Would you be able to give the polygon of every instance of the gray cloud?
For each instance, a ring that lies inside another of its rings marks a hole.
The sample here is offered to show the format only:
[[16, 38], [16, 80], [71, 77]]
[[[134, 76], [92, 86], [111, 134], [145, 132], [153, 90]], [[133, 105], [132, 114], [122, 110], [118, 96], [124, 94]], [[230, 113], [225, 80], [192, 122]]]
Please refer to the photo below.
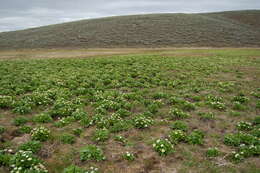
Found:
[[8, 31], [28, 28], [76, 20], [109, 16], [134, 14], [151, 13], [164, 13], [166, 12], [177, 13], [181, 12], [186, 13], [202, 12], [223, 11], [232, 10], [255, 9], [260, 9], [260, 4], [259, 0], [186, 0], [179, 1], [175, 0], [130, 0], [97, 0], [93, 1], [85, 0], [75, 0], [71, 1], [67, 0], [10, 0], [0, 2], [0, 32], [4, 31]]

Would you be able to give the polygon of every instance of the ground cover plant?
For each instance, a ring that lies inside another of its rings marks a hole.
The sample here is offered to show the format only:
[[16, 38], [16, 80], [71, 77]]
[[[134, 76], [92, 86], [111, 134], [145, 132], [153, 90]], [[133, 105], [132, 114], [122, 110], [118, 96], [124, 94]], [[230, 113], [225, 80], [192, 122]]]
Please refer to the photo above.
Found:
[[11, 172], [17, 172], [24, 173], [29, 171], [57, 173], [84, 172], [124, 172], [128, 173], [141, 172], [193, 172], [260, 172], [260, 130], [260, 111], [259, 107], [260, 99], [260, 51], [256, 49], [226, 49], [212, 50], [169, 50], [162, 52], [155, 52], [148, 54], [105, 57], [56, 59], [34, 59], [0, 60], [0, 173]]

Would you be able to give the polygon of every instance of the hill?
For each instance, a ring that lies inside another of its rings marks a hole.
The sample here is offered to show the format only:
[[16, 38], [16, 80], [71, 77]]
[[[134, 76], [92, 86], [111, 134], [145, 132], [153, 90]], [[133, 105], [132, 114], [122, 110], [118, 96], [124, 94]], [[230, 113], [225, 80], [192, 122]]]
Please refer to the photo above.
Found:
[[187, 46], [202, 47], [260, 47], [260, 23], [258, 19], [260, 18], [260, 10], [251, 10], [249, 11], [236, 11], [213, 13], [189, 14], [156, 14], [138, 15], [111, 17], [97, 19], [85, 20], [41, 27], [18, 31], [0, 33], [0, 49], [13, 49], [36, 48], [56, 48], [65, 47], [98, 48], [121, 47], [183, 47]]

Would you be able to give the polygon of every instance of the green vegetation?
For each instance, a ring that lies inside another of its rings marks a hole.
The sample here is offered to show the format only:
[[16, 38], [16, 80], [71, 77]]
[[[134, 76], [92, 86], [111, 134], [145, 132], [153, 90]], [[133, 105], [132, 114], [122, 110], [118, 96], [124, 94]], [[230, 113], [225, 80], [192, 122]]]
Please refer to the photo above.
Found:
[[105, 160], [105, 157], [102, 150], [98, 147], [94, 145], [89, 145], [85, 147], [80, 150], [80, 160], [83, 161], [87, 161], [91, 160], [100, 161]]
[[137, 172], [141, 170], [145, 172], [155, 172], [160, 169], [172, 172], [212, 172], [216, 173], [227, 172], [259, 172], [260, 130], [259, 110], [256, 106], [260, 98], [260, 82], [258, 78], [260, 74], [260, 51], [256, 49], [230, 49], [182, 50], [168, 50], [155, 52], [148, 54], [85, 58], [41, 59], [30, 59], [0, 60], [0, 168], [0, 172], [14, 172], [19, 168], [24, 173], [30, 169], [39, 169], [42, 173], [47, 169], [49, 173], [92, 172], [120, 172], [127, 165], [126, 169], [130, 172]]
[[37, 127], [33, 129], [32, 128], [31, 135], [32, 139], [35, 140], [43, 142], [49, 139], [50, 137], [50, 130], [42, 126], [41, 127]]

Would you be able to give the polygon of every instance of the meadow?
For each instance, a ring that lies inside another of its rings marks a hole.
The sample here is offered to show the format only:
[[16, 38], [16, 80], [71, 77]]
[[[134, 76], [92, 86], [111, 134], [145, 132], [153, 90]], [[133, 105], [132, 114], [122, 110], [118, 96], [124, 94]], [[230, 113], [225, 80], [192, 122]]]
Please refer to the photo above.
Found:
[[211, 173], [238, 172], [256, 173], [260, 170], [260, 49], [188, 49], [172, 50], [165, 50], [131, 54], [73, 58], [26, 58], [26, 54], [23, 58], [0, 59], [0, 173], [26, 173], [134, 173], [213, 172]]

